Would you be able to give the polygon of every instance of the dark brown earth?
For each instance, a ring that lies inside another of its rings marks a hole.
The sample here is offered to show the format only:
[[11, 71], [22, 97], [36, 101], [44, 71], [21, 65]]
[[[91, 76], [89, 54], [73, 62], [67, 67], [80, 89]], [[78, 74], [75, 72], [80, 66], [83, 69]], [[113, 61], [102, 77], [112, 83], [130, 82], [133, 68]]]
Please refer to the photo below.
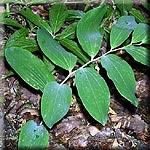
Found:
[[[150, 149], [150, 85], [150, 77], [149, 68], [139, 64], [130, 59], [129, 62], [133, 69], [136, 77], [136, 94], [139, 100], [139, 104], [137, 108], [133, 106], [118, 94], [110, 81], [111, 99], [111, 103], [108, 116], [109, 118], [107, 123], [105, 127], [104, 127], [93, 119], [92, 119], [88, 113], [83, 107], [80, 100], [77, 95], [75, 88], [73, 88], [73, 93], [74, 93], [70, 109], [67, 115], [50, 130], [49, 131], [50, 140], [49, 141], [49, 150], [68, 150], [66, 149], [74, 150], [78, 150], [85, 149], [89, 150], [108, 149], [133, 149], [146, 150]], [[5, 78], [8, 72], [9, 68], [7, 64], [6, 65], [5, 60], [2, 56], [0, 59], [0, 82], [1, 86], [0, 91], [0, 145], [3, 149], [12, 150], [17, 150], [17, 145], [18, 137], [20, 130], [21, 126], [28, 120], [34, 119], [38, 122], [41, 120], [39, 111], [40, 107], [40, 100], [41, 96], [38, 92], [33, 90], [16, 75], [8, 78]], [[4, 43], [4, 39], [0, 43], [0, 47], [2, 47]], [[1, 145], [3, 140], [3, 146]]]

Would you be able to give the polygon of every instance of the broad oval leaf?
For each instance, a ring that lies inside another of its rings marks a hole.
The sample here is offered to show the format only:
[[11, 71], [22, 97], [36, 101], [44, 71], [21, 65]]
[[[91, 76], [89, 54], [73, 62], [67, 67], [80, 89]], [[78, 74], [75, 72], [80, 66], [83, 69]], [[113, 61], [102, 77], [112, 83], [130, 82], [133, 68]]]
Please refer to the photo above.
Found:
[[102, 36], [99, 30], [99, 26], [102, 19], [106, 11], [106, 6], [104, 5], [101, 6], [93, 9], [87, 12], [81, 19], [78, 23], [77, 28], [77, 37], [79, 41], [80, 44], [85, 52], [92, 58], [94, 58], [98, 52], [100, 48], [102, 41]]
[[135, 29], [132, 35], [132, 43], [142, 42], [140, 43], [145, 44], [150, 44], [150, 34], [148, 34], [150, 30], [150, 26], [148, 24], [140, 23], [139, 23]]
[[5, 49], [5, 56], [7, 61], [10, 65], [20, 76], [20, 77], [32, 87], [38, 90], [44, 91], [43, 90], [47, 82], [54, 81], [54, 78], [52, 74], [50, 74], [50, 73], [46, 67], [43, 62], [30, 52], [26, 50], [19, 48], [11, 47], [13, 48], [9, 48]]
[[49, 128], [52, 128], [53, 125], [65, 116], [69, 109], [72, 97], [72, 92], [69, 86], [67, 85], [63, 85], [59, 84], [56, 82], [49, 82], [45, 87], [42, 97], [41, 104], [41, 111], [43, 119], [46, 124]]
[[27, 122], [22, 126], [21, 131], [19, 135], [18, 148], [20, 150], [28, 150], [35, 149], [46, 150], [46, 149], [48, 145], [49, 138], [49, 134], [45, 127], [42, 125], [38, 125], [35, 121], [31, 120]]
[[47, 32], [45, 30], [39, 29], [37, 32], [37, 39], [40, 47], [44, 54], [55, 64], [67, 70], [71, 71], [75, 65], [77, 60], [76, 56], [66, 51], [57, 41], [53, 39], [51, 35]]
[[82, 68], [77, 71], [75, 75], [75, 82], [77, 87], [78, 93], [80, 97], [83, 104], [92, 117], [103, 125], [105, 125], [107, 121], [107, 116], [110, 103], [110, 95], [108, 87], [105, 81], [94, 69], [90, 68]]
[[110, 41], [111, 49], [113, 49], [119, 46], [129, 37], [130, 33], [134, 30], [137, 25], [136, 21], [135, 23], [135, 18], [132, 16], [123, 16], [119, 18], [116, 24], [114, 24], [111, 30], [110, 37]]
[[108, 76], [113, 82], [120, 94], [128, 100], [133, 104], [136, 106], [138, 105], [138, 101], [136, 97], [135, 96], [136, 84], [134, 75], [133, 71], [129, 65], [128, 64], [128, 63], [122, 60], [117, 56], [113, 54], [110, 54], [106, 56], [102, 56], [101, 61], [102, 66], [106, 69]]
[[126, 46], [124, 49], [137, 61], [145, 65], [150, 66], [150, 50], [144, 47], [140, 46]]
[[55, 3], [51, 8], [49, 12], [49, 18], [52, 31], [54, 34], [58, 32], [64, 23], [65, 21], [65, 19], [67, 15], [67, 9], [65, 5], [66, 4], [60, 3]]
[[19, 13], [20, 14], [30, 21], [31, 22], [37, 26], [44, 29], [50, 33], [51, 35], [52, 33], [51, 28], [47, 22], [45, 21], [47, 20], [45, 20], [38, 15], [34, 14], [31, 10], [32, 9], [27, 8], [26, 10], [20, 10]]

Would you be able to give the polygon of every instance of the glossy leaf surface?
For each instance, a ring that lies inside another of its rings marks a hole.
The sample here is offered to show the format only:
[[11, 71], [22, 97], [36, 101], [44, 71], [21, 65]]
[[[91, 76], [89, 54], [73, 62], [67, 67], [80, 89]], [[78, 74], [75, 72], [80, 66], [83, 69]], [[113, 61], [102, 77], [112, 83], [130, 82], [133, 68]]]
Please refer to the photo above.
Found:
[[19, 48], [9, 48], [5, 50], [5, 56], [7, 60], [10, 65], [20, 76], [24, 81], [34, 88], [38, 90], [44, 91], [43, 90], [47, 82], [54, 81], [54, 79], [53, 75], [51, 75], [46, 67], [43, 62], [30, 52], [26, 50]]
[[44, 54], [55, 64], [65, 69], [70, 71], [71, 70], [72, 70], [75, 65], [77, 60], [76, 56], [75, 56], [72, 54], [66, 51], [57, 41], [53, 39], [51, 35], [46, 31], [41, 29], [39, 29], [37, 33], [37, 37], [39, 45]]
[[84, 68], [78, 70], [75, 75], [75, 82], [77, 87], [78, 93], [80, 97], [83, 104], [92, 117], [103, 125], [105, 125], [107, 121], [108, 107], [109, 109], [110, 99], [110, 95], [108, 87], [105, 81], [94, 69], [90, 68]]
[[132, 69], [128, 64], [128, 63], [122, 60], [117, 56], [113, 54], [108, 54], [110, 55], [104, 56], [101, 58], [101, 62], [102, 66], [106, 69], [108, 77], [112, 80], [115, 86], [121, 95], [131, 102], [133, 104], [136, 106], [138, 105], [138, 101], [136, 97], [135, 96], [136, 84], [134, 74]]
[[38, 125], [35, 121], [31, 120], [27, 122], [22, 126], [21, 131], [19, 135], [18, 149], [21, 150], [30, 150], [35, 149], [46, 150], [47, 146], [48, 146], [49, 134], [45, 127], [42, 125]]
[[26, 10], [20, 10], [19, 13], [25, 17], [27, 19], [37, 26], [44, 29], [50, 33], [52, 33], [51, 28], [47, 22], [45, 22], [47, 21], [43, 19], [38, 15], [34, 14], [31, 10], [32, 9], [27, 8]]
[[41, 111], [43, 119], [46, 124], [49, 128], [52, 128], [53, 125], [65, 116], [69, 109], [72, 97], [72, 92], [69, 86], [67, 85], [61, 85], [56, 82], [49, 82], [51, 83], [47, 83], [47, 85], [46, 85], [42, 96], [41, 107]]
[[150, 66], [150, 50], [144, 47], [140, 46], [128, 46], [124, 48], [126, 49], [125, 50], [137, 61], [145, 65]]
[[136, 43], [140, 42], [144, 44], [150, 44], [150, 36], [149, 31], [150, 33], [150, 26], [148, 24], [140, 23], [139, 23], [135, 29], [132, 35], [132, 43]]
[[63, 24], [64, 24], [66, 16], [67, 16], [67, 9], [65, 5], [66, 4], [61, 3], [57, 3], [53, 5], [50, 10], [49, 14], [50, 26], [51, 24], [52, 31], [54, 34], [59, 31]]
[[110, 37], [110, 44], [112, 49], [113, 49], [119, 46], [129, 37], [130, 33], [134, 30], [137, 25], [136, 21], [135, 23], [135, 18], [132, 16], [123, 16], [119, 18], [116, 24], [114, 24], [111, 30]]
[[102, 38], [103, 38], [100, 32], [99, 31], [99, 26], [104, 15], [106, 11], [106, 6], [104, 5], [101, 6], [93, 9], [89, 11], [82, 17], [78, 23], [77, 28], [77, 37], [79, 42], [83, 49], [87, 54], [93, 58], [98, 52], [101, 46]]

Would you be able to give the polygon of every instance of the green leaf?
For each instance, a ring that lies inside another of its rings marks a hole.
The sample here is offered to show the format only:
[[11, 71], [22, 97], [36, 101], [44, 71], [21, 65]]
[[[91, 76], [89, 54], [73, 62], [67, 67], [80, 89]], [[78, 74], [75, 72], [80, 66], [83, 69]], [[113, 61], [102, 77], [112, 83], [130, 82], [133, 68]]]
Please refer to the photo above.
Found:
[[56, 35], [56, 39], [57, 37], [60, 39], [58, 40], [67, 38], [70, 39], [74, 39], [75, 38], [75, 34], [77, 23], [75, 23], [77, 22], [73, 23], [70, 25], [65, 29], [64, 29], [62, 33]]
[[111, 30], [110, 37], [110, 41], [111, 49], [113, 49], [119, 46], [129, 37], [130, 33], [134, 30], [137, 25], [136, 21], [135, 23], [135, 18], [132, 16], [123, 16], [119, 18], [116, 24], [114, 24]]
[[3, 18], [3, 21], [2, 19], [0, 23], [3, 24], [13, 26], [19, 28], [23, 28], [23, 26], [15, 20], [10, 18]]
[[143, 44], [150, 44], [150, 34], [148, 34], [150, 30], [150, 26], [148, 24], [140, 23], [139, 23], [135, 29], [132, 35], [132, 43], [142, 42], [140, 43]]
[[26, 10], [20, 10], [19, 13], [20, 14], [22, 15], [27, 19], [37, 26], [41, 28], [46, 30], [47, 31], [51, 34], [52, 33], [51, 28], [47, 22], [45, 22], [47, 21], [43, 19], [38, 15], [34, 14], [31, 10], [32, 9], [27, 8]]
[[52, 126], [66, 115], [69, 109], [72, 97], [72, 93], [71, 88], [67, 85], [63, 85], [59, 84], [56, 82], [49, 82], [51, 83], [47, 83], [47, 85], [46, 85], [42, 96], [41, 105], [41, 111], [43, 119], [46, 124], [49, 128], [52, 128]]
[[35, 149], [46, 150], [46, 149], [48, 145], [49, 139], [49, 134], [45, 127], [42, 125], [37, 125], [37, 123], [35, 121], [31, 120], [27, 122], [22, 126], [21, 131], [19, 135], [18, 149], [21, 150], [28, 150]]
[[78, 93], [81, 99], [83, 104], [92, 117], [103, 125], [105, 125], [107, 121], [107, 116], [110, 103], [110, 95], [108, 87], [105, 81], [94, 69], [90, 68], [82, 68], [77, 71], [75, 75], [75, 82], [77, 87]]
[[146, 8], [149, 12], [150, 10], [150, 3], [148, 1], [141, 4], [145, 7], [143, 8]]
[[16, 31], [10, 36], [5, 45], [5, 47], [13, 47], [14, 43], [19, 40], [21, 39], [25, 39], [25, 38], [28, 34], [29, 33], [27, 29], [23, 28], [21, 29], [20, 29]]
[[104, 5], [101, 6], [93, 9], [87, 12], [81, 19], [78, 23], [77, 28], [77, 37], [84, 51], [92, 58], [94, 58], [98, 52], [100, 48], [102, 41], [102, 36], [99, 31], [99, 26], [102, 19], [106, 11], [106, 6]]
[[146, 23], [146, 19], [140, 11], [141, 10], [134, 9], [136, 8], [132, 8], [132, 9], [129, 13], [134, 16], [137, 22], [141, 22]]
[[17, 47], [25, 49], [30, 51], [33, 52], [39, 49], [37, 43], [34, 39], [30, 39], [28, 38], [27, 40], [26, 36], [28, 35], [28, 30], [24, 28], [23, 28], [21, 29], [20, 29], [14, 32], [7, 41], [5, 45], [5, 48], [13, 47]]
[[71, 71], [75, 65], [77, 60], [76, 56], [75, 56], [72, 54], [66, 51], [57, 41], [53, 39], [51, 35], [47, 32], [45, 30], [39, 29], [37, 32], [37, 39], [40, 47], [44, 54], [55, 64], [67, 70]]
[[124, 49], [137, 61], [145, 65], [150, 66], [150, 50], [147, 49], [147, 48], [140, 46], [126, 46]]
[[19, 74], [22, 79], [32, 87], [38, 90], [40, 89], [42, 92], [47, 82], [54, 81], [54, 77], [50, 74], [43, 62], [38, 58], [35, 56], [30, 52], [26, 50], [20, 48], [16, 48], [12, 47], [13, 48], [9, 48], [5, 49], [5, 56], [7, 60], [7, 61], [14, 70]]
[[54, 64], [44, 55], [43, 57], [43, 61], [44, 63], [47, 67], [50, 73], [51, 72], [52, 72], [55, 68]]
[[109, 78], [112, 80], [120, 94], [128, 100], [133, 104], [136, 106], [138, 105], [138, 101], [136, 97], [135, 96], [136, 84], [134, 74], [132, 69], [128, 64], [128, 63], [122, 60], [117, 56], [113, 54], [108, 54], [110, 55], [104, 56], [101, 59], [101, 63], [102, 65], [106, 70]]
[[54, 4], [51, 8], [49, 12], [49, 18], [51, 27], [54, 34], [58, 32], [64, 23], [67, 15], [67, 9], [65, 5], [66, 4], [61, 3], [58, 3]]
[[34, 39], [19, 39], [19, 40], [14, 43], [13, 43], [12, 47], [17, 47], [28, 50], [28, 51], [33, 52], [39, 50], [37, 43]]
[[66, 39], [61, 39], [60, 42], [61, 44], [74, 54], [80, 59], [84, 62], [86, 62], [90, 60], [85, 52], [81, 49], [77, 43], [72, 40]]
[[115, 3], [123, 15], [127, 13], [126, 12], [131, 10], [132, 8], [132, 0], [115, 0]]
[[68, 16], [67, 14], [66, 20], [70, 20], [81, 19], [84, 15], [85, 13], [83, 11], [79, 10], [67, 10]]

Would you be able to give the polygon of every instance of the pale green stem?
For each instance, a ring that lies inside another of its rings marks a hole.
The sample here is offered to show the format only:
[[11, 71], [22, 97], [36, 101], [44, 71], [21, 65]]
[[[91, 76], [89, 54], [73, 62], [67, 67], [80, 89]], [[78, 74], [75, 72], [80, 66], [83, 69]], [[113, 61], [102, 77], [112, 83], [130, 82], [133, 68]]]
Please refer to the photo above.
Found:
[[[89, 65], [90, 63], [95, 62], [100, 59], [102, 59], [100, 58], [112, 52], [115, 52], [119, 50], [124, 49], [124, 47], [122, 47], [120, 48], [112, 49], [104, 54], [94, 59], [92, 59], [76, 70], [75, 70], [72, 72], [70, 71], [67, 77], [62, 81], [61, 85], [65, 83], [70, 77], [74, 75], [76, 71], [85, 67]], [[130, 45], [130, 44], [129, 43], [129, 45]]]

